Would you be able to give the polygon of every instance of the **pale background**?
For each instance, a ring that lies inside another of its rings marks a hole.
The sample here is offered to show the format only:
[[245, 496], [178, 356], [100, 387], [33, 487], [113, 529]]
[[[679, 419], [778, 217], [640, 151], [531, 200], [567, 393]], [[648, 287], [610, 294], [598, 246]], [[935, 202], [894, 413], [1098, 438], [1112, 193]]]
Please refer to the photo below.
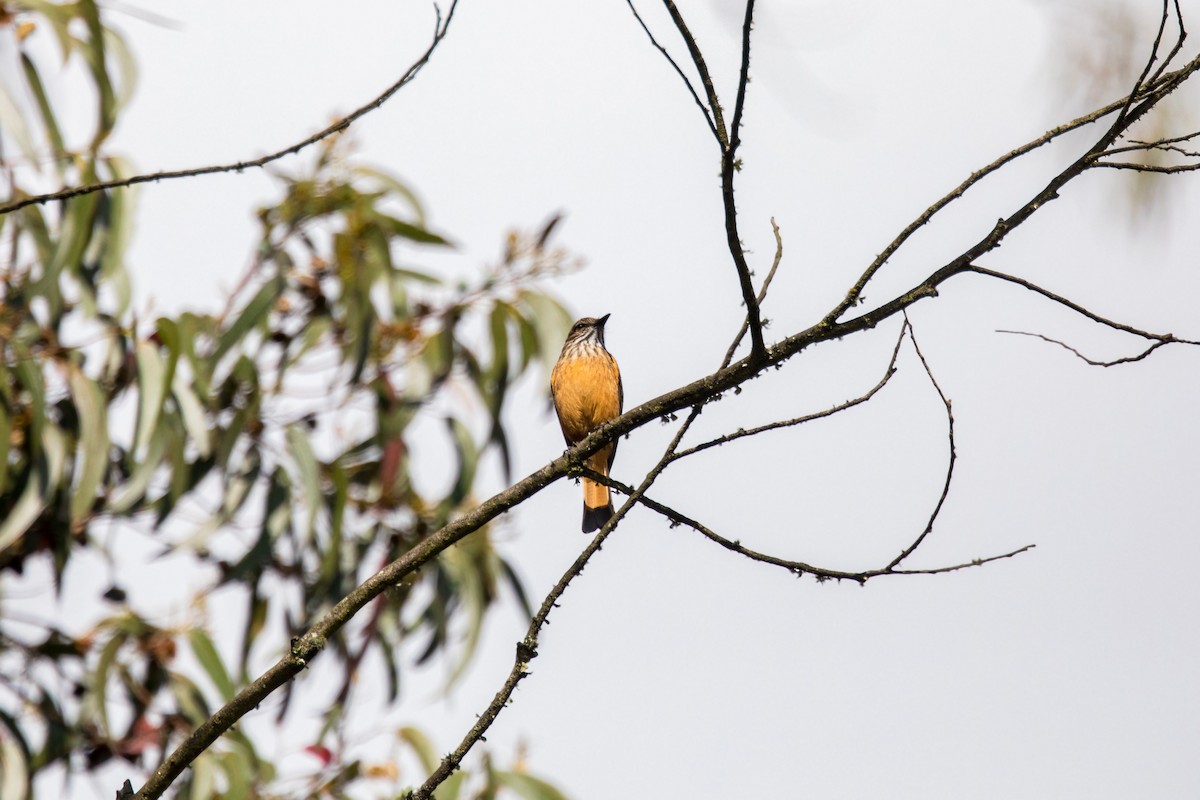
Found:
[[[998, 327], [1043, 331], [1109, 359], [1141, 348], [1016, 288], [963, 276], [911, 313], [924, 350], [956, 409], [959, 466], [950, 500], [915, 564], [938, 567], [1037, 543], [1031, 554], [951, 575], [823, 585], [739, 558], [643, 509], [631, 514], [554, 612], [529, 677], [486, 741], [503, 761], [527, 742], [529, 767], [577, 798], [1183, 798], [1200, 796], [1200, 648], [1197, 642], [1200, 351], [1168, 347], [1140, 364], [1092, 369], [1055, 346], [994, 332]], [[416, 262], [467, 275], [496, 256], [509, 226], [535, 227], [556, 210], [568, 214], [558, 239], [588, 264], [553, 287], [578, 316], [611, 313], [607, 343], [621, 363], [629, 406], [711, 371], [740, 323], [739, 296], [721, 225], [717, 149], [692, 100], [620, 1], [464, 0], [444, 43], [417, 81], [352, 128], [360, 158], [395, 171], [421, 194], [433, 226], [459, 244], [452, 256], [418, 255]], [[772, 215], [785, 235], [785, 261], [764, 309], [771, 338], [795, 332], [818, 318], [909, 220], [977, 167], [1090, 107], [1073, 66], [1084, 51], [1103, 62], [1115, 45], [1087, 24], [1102, 2], [766, 2], [761, 2], [739, 180], [742, 231], [760, 278], [770, 264]], [[377, 95], [426, 47], [434, 22], [428, 3], [206, 2], [153, 4], [170, 26], [113, 11], [141, 65], [141, 86], [114, 139], [142, 172], [243, 160], [289, 145]], [[946, 455], [944, 412], [908, 347], [895, 380], [870, 404], [830, 420], [715, 450], [670, 470], [650, 494], [757, 550], [845, 570], [882, 566], [921, 529], [940, 490]], [[1129, 177], [1106, 170], [1080, 179], [983, 263], [1030, 278], [1111, 318], [1197, 337], [1197, 181], [1179, 176], [1162, 220], [1132, 214]], [[260, 171], [149, 185], [141, 190], [132, 267], [144, 316], [221, 303], [255, 246], [254, 208], [278, 196], [275, 182]], [[504, 679], [526, 625], [512, 602], [490, 619], [482, 652], [449, 698], [440, 691], [449, 667], [404, 675], [402, 705], [376, 712], [385, 688], [367, 668], [357, 694], [368, 710], [352, 737], [366, 758], [389, 759], [397, 726], [415, 723], [450, 751]], [[812, 411], [860, 393], [878, 381], [897, 328], [817, 348], [704, 412], [693, 438]], [[986, 232], [1085, 145], [1080, 137], [997, 178], [914, 240], [866, 293], [869, 304], [907, 287]], [[580, 551], [578, 486], [562, 481], [520, 507], [500, 537], [538, 600]], [[319, 663], [285, 729], [274, 728], [273, 701], [248, 722], [290, 775], [317, 767], [302, 749], [317, 733], [322, 695]], [[736, 2], [681, 2], [731, 110], [740, 18]], [[543, 386], [531, 380], [508, 409], [519, 476], [562, 452]], [[180, 617], [203, 577], [170, 560], [130, 587], [132, 602], [162, 622]], [[672, 429], [653, 424], [622, 441], [614, 476], [632, 484], [656, 460]], [[72, 783], [74, 797], [111, 797], [121, 768]], [[647, 20], [681, 60], [686, 55], [655, 3], [640, 3]], [[104, 587], [110, 577], [77, 558], [68, 585]], [[1159, 4], [1129, 1], [1145, 49]], [[70, 592], [56, 608], [68, 628], [87, 624]], [[430, 446], [427, 481], [434, 486], [450, 469]], [[123, 545], [132, 563], [151, 546], [133, 534]], [[216, 594], [211, 605], [234, 615], [241, 604]], [[390, 786], [363, 784], [361, 796], [385, 796]], [[62, 784], [50, 776], [38, 796], [54, 796]]]

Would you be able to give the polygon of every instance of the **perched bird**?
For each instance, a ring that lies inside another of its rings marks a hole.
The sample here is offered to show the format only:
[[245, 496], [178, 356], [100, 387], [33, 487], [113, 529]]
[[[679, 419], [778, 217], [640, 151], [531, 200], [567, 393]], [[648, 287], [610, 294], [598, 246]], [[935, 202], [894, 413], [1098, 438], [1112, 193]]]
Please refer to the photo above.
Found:
[[[604, 345], [604, 329], [610, 314], [599, 318], [585, 317], [574, 323], [551, 375], [551, 393], [562, 431], [568, 446], [576, 445], [597, 427], [621, 414], [623, 407], [623, 391], [618, 365]], [[583, 477], [584, 501], [582, 531], [588, 533], [597, 530], [614, 514], [609, 487]], [[618, 443], [614, 440], [587, 458], [585, 465], [596, 472], [608, 476]]]

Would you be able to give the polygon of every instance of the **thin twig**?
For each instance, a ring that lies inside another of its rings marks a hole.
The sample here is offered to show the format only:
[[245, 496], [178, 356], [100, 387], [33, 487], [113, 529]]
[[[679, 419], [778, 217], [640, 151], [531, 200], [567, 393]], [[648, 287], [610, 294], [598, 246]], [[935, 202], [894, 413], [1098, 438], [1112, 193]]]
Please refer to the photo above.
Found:
[[1109, 168], [1134, 171], [1146, 173], [1169, 174], [1185, 173], [1200, 170], [1200, 164], [1170, 165], [1154, 165], [1131, 162], [1119, 162], [1100, 160], [1094, 163], [1096, 167]]
[[1108, 361], [1098, 360], [1093, 360], [1074, 347], [1062, 341], [1038, 333], [1025, 331], [998, 329], [997, 333], [1025, 336], [1036, 338], [1059, 346], [1067, 350], [1089, 365], [1093, 366], [1108, 367], [1141, 361], [1157, 349], [1171, 343], [1160, 339], [1155, 341], [1139, 354], [1120, 358]]
[[952, 482], [957, 456], [955, 441], [954, 416], [952, 410], [952, 403], [940, 386], [916, 339], [914, 330], [906, 312], [904, 318], [910, 341], [930, 381], [937, 393], [945, 409], [947, 422], [949, 453], [943, 488], [924, 529], [917, 538], [888, 564], [887, 570], [894, 569], [920, 547], [932, 530], [949, 494]]
[[[964, 181], [925, 210], [899, 233], [868, 266], [843, 299], [823, 318], [826, 325], [835, 322], [850, 308], [858, 303], [867, 284], [911, 236], [931, 221], [933, 217], [985, 178], [1019, 158], [1071, 132], [1091, 124], [1123, 108], [1130, 96], [1125, 96], [1096, 110], [1050, 130], [1041, 136], [1009, 152], [968, 176]], [[1175, 72], [1165, 74], [1158, 80], [1145, 85], [1138, 99], [1151, 96], [1180, 79], [1191, 75], [1200, 65], [1194, 60]]]
[[241, 172], [248, 169], [259, 168], [290, 155], [296, 154], [316, 143], [346, 129], [360, 118], [383, 105], [393, 95], [412, 80], [431, 58], [435, 50], [447, 33], [455, 12], [458, 0], [451, 0], [448, 12], [443, 20], [440, 8], [435, 3], [436, 19], [434, 37], [428, 48], [399, 79], [373, 100], [324, 129], [293, 145], [256, 159], [229, 164], [137, 175], [122, 179], [67, 188], [56, 192], [30, 196], [0, 206], [0, 216], [28, 206], [144, 183], [228, 172]]
[[749, 81], [750, 35], [753, 20], [754, 0], [747, 0], [742, 33], [742, 56], [732, 128], [726, 130], [721, 105], [701, 50], [673, 0], [662, 0], [680, 35], [684, 40], [703, 84], [710, 109], [712, 113], [722, 157], [721, 175], [727, 246], [736, 270], [743, 302], [747, 310], [747, 321], [752, 344], [751, 359], [760, 362], [766, 358], [766, 349], [762, 331], [761, 314], [756, 300], [749, 267], [747, 263], [738, 230], [737, 209], [734, 194], [734, 175], [741, 168], [737, 153], [740, 142], [739, 128], [744, 107], [747, 85]]
[[712, 117], [712, 126], [723, 151], [729, 147], [729, 140], [725, 125], [722, 108], [704, 57], [695, 39], [678, 9], [672, 0], [662, 0], [677, 30], [683, 38], [693, 62], [698, 71]]
[[1092, 321], [1112, 329], [1165, 344], [1176, 343], [1192, 345], [1200, 345], [1200, 341], [1179, 338], [1170, 333], [1162, 334], [1144, 330], [1103, 317], [1066, 298], [1029, 281], [1009, 274], [996, 271], [973, 264], [968, 267], [967, 271], [1014, 284], [1063, 306]]
[[[1037, 545], [1030, 544], [1007, 553], [936, 568], [909, 570], [895, 569], [896, 561], [886, 567], [854, 572], [830, 569], [812, 565], [806, 562], [785, 559], [745, 547], [738, 541], [722, 536], [701, 523], [664, 504], [658, 502], [642, 494], [637, 502], [670, 520], [673, 527], [677, 525], [687, 526], [724, 548], [754, 561], [782, 568], [798, 576], [811, 575], [819, 581], [832, 580], [847, 580], [862, 584], [876, 577], [902, 575], [935, 574], [960, 570], [1012, 557], [1032, 549]], [[636, 491], [630, 487], [590, 470], [584, 470], [584, 475], [624, 494]]]
[[746, 320], [751, 338], [751, 357], [758, 362], [766, 357], [760, 308], [754, 292], [749, 266], [746, 261], [738, 226], [734, 184], [735, 175], [740, 169], [738, 150], [741, 143], [740, 130], [749, 79], [749, 68], [752, 30], [755, 0], [747, 0], [742, 30], [742, 44], [741, 63], [733, 117], [722, 159], [722, 189], [728, 248], [737, 270], [743, 301], [747, 311]]
[[[760, 308], [766, 297], [770, 286], [780, 265], [783, 253], [783, 245], [780, 230], [773, 216], [770, 220], [776, 244], [775, 253], [772, 265], [760, 289], [756, 298]], [[749, 323], [748, 318], [743, 321], [742, 325], [729, 348], [726, 355], [724, 364], [729, 362], [749, 329]]]
[[778, 421], [747, 429], [743, 428], [678, 452], [671, 459], [676, 460], [743, 438], [783, 428], [791, 427], [831, 416], [867, 402], [886, 385], [897, 371], [896, 363], [901, 345], [905, 337], [907, 326], [901, 326], [900, 333], [893, 348], [891, 356], [882, 377], [876, 384], [863, 394], [821, 411], [786, 420]]
[[708, 108], [698, 94], [691, 81], [664, 46], [659, 43], [640, 15], [635, 6], [633, 0], [626, 0], [628, 6], [651, 43], [664, 57], [687, 87], [688, 91], [701, 111], [710, 130], [720, 144], [721, 137], [710, 113]]
[[[1148, 57], [1142, 71], [1134, 83], [1125, 103], [1116, 117], [1111, 130], [1116, 130], [1122, 127], [1133, 103], [1136, 95], [1147, 79], [1156, 60], [1169, 18], [1170, 5], [1168, 0], [1163, 0], [1161, 19]], [[1164, 60], [1160, 72], [1169, 64], [1170, 60], [1182, 45], [1182, 34], [1177, 40], [1175, 48], [1171, 51], [1171, 56]]]

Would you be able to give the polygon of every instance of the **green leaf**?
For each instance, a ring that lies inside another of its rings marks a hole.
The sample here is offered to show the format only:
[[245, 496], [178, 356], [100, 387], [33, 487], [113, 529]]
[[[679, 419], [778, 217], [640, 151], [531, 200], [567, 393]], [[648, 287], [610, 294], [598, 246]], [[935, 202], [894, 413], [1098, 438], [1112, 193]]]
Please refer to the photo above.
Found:
[[573, 319], [563, 306], [546, 294], [530, 290], [525, 290], [520, 293], [519, 300], [530, 310], [526, 316], [532, 320], [537, 331], [539, 359], [548, 367], [556, 360], [567, 333], [573, 323]]
[[94, 0], [79, 0], [77, 7], [87, 26], [89, 34], [82, 52], [88, 65], [99, 96], [97, 131], [92, 143], [93, 149], [98, 149], [99, 145], [111, 131], [115, 123], [117, 107], [115, 94], [108, 74], [105, 51], [105, 36], [98, 7]]
[[138, 375], [139, 403], [135, 437], [131, 455], [136, 458], [145, 451], [157, 427], [168, 387], [173, 377], [175, 358], [171, 357], [165, 363], [157, 346], [149, 341], [138, 341], [135, 347]]
[[248, 667], [248, 658], [254, 643], [265, 626], [269, 607], [268, 601], [258, 593], [257, 582], [251, 586], [251, 593], [243, 638], [240, 658], [239, 671], [243, 682], [249, 682]]
[[114, 513], [124, 513], [131, 509], [144, 498], [152, 478], [159, 468], [165, 452], [167, 437], [165, 427], [155, 429], [151, 435], [147, 452], [136, 460], [134, 469], [128, 480], [115, 490], [107, 508]]
[[252, 330], [264, 322], [285, 288], [285, 282], [282, 276], [277, 276], [265, 282], [247, 305], [237, 313], [232, 323], [219, 337], [216, 349], [212, 357], [213, 362], [218, 361], [237, 344]]
[[109, 444], [107, 418], [107, 409], [100, 387], [85, 376], [79, 366], [71, 365], [68, 381], [80, 422], [80, 432], [77, 463], [83, 465], [76, 469], [77, 478], [70, 501], [70, 515], [73, 523], [78, 523], [89, 515], [95, 502], [97, 491], [109, 466]]
[[[51, 308], [51, 315], [62, 314], [62, 300], [59, 282], [62, 271], [74, 269], [80, 264], [88, 245], [97, 229], [96, 213], [100, 199], [100, 194], [87, 194], [66, 201], [58, 236], [49, 259], [45, 262], [42, 274], [35, 285], [35, 291], [45, 297]], [[82, 179], [86, 182], [94, 182], [97, 178], [93, 165], [89, 164], [83, 171]]]
[[181, 712], [193, 725], [199, 725], [206, 721], [209, 715], [210, 711], [201, 691], [191, 680], [178, 673], [171, 673], [170, 688], [175, 697]]
[[56, 162], [65, 152], [62, 136], [45, 91], [45, 88], [31, 59], [22, 50], [21, 55], [22, 65], [26, 82], [37, 104], [51, 149], [56, 158]]
[[391, 217], [385, 217], [383, 223], [390, 233], [395, 236], [422, 243], [446, 246], [451, 246], [450, 242], [444, 238], [427, 230], [423, 226], [416, 225]]
[[441, 760], [429, 738], [419, 729], [409, 726], [404, 726], [397, 731], [397, 738], [411, 747], [419, 760], [423, 769], [427, 773], [431, 773], [437, 769]]
[[214, 762], [216, 756], [211, 751], [207, 751], [198, 756], [191, 766], [191, 783], [188, 795], [189, 800], [208, 800], [217, 796], [217, 768]]
[[218, 756], [227, 779], [227, 785], [223, 793], [223, 797], [234, 798], [248, 798], [252, 796], [251, 788], [254, 771], [251, 761], [244, 751], [235, 748]]
[[35, 163], [38, 157], [35, 144], [19, 107], [14, 101], [5, 83], [0, 82], [0, 126], [16, 143], [19, 150], [24, 158]]
[[544, 781], [524, 773], [512, 771], [495, 771], [492, 776], [501, 785], [512, 790], [526, 800], [567, 800], [566, 796], [555, 787]]
[[286, 470], [278, 466], [272, 474], [266, 501], [266, 510], [263, 521], [264, 530], [271, 542], [276, 541], [291, 523], [291, 480]]
[[173, 380], [172, 390], [185, 429], [190, 439], [196, 445], [198, 455], [202, 458], [208, 458], [212, 453], [212, 441], [214, 433], [208, 424], [207, 416], [190, 382], [178, 370]]
[[92, 688], [95, 705], [95, 711], [101, 730], [107, 739], [113, 738], [107, 715], [107, 692], [110, 673], [121, 645], [125, 642], [127, 637], [123, 634], [115, 631], [102, 650], [91, 678]]
[[352, 174], [366, 177], [378, 181], [387, 193], [397, 195], [405, 200], [416, 217], [416, 224], [423, 228], [425, 224], [425, 215], [418, 199], [414, 192], [405, 185], [392, 176], [385, 172], [368, 166], [354, 166], [352, 170]]
[[214, 644], [204, 629], [196, 627], [188, 631], [190, 645], [197, 659], [223, 698], [227, 702], [233, 698], [236, 693], [236, 689]]
[[304, 495], [304, 504], [308, 511], [305, 523], [304, 536], [306, 541], [310, 540], [317, 515], [323, 500], [320, 483], [320, 466], [308, 438], [308, 430], [300, 425], [293, 425], [288, 428], [286, 436], [289, 448], [300, 474]]
[[115, 94], [116, 103], [118, 108], [126, 105], [136, 89], [137, 81], [137, 73], [136, 60], [124, 39], [110, 28], [104, 28], [104, 43], [108, 53], [114, 57], [120, 78]]
[[457, 480], [451, 492], [444, 501], [447, 512], [457, 507], [469, 494], [474, 482], [479, 453], [470, 432], [462, 421], [456, 418], [447, 418], [446, 422], [454, 444], [457, 460]]
[[66, 455], [66, 438], [58, 428], [46, 423], [42, 428], [40, 457], [34, 469], [30, 470], [25, 488], [15, 504], [0, 525], [0, 554], [4, 552], [19, 540], [47, 506], [60, 487]]

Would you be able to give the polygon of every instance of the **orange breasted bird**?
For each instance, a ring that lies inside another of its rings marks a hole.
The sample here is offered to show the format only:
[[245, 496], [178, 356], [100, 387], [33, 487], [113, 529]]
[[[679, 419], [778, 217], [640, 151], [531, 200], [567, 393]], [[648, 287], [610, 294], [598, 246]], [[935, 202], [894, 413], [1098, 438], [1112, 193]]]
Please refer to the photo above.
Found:
[[[623, 408], [623, 391], [618, 364], [605, 348], [604, 331], [609, 314], [599, 318], [585, 317], [574, 323], [551, 375], [551, 393], [562, 431], [568, 447], [577, 444], [596, 428], [620, 415]], [[609, 488], [585, 477], [582, 479], [584, 495], [582, 529], [585, 534], [599, 529], [614, 514]], [[608, 477], [617, 447], [615, 439], [587, 458], [585, 466]]]

